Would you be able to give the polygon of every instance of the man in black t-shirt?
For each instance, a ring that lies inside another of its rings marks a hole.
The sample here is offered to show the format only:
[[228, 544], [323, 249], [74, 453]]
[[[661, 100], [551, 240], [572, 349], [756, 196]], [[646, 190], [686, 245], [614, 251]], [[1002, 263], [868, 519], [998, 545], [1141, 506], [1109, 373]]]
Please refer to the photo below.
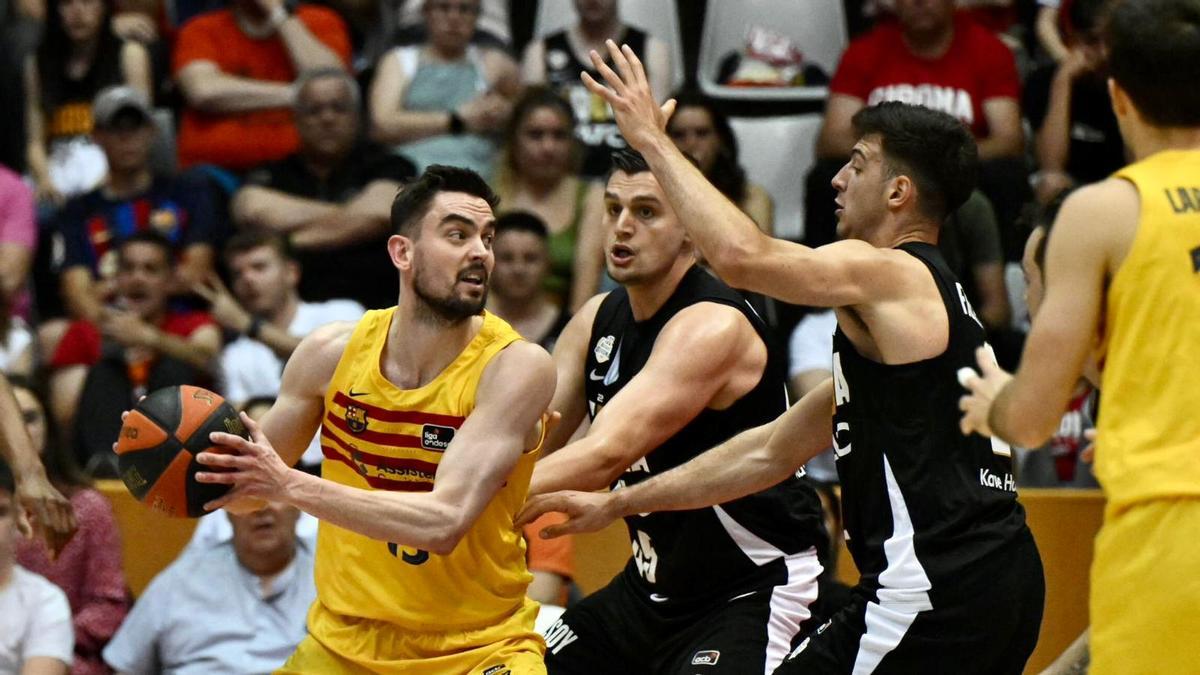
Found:
[[[627, 150], [616, 153], [606, 189], [606, 256], [609, 273], [622, 287], [588, 300], [563, 331], [553, 353], [559, 379], [551, 408], [562, 413], [562, 422], [544, 447], [557, 448], [586, 415], [591, 423], [586, 435], [538, 462], [530, 482], [530, 495], [565, 489], [586, 490], [631, 487], [689, 461], [723, 440], [776, 418], [787, 408], [784, 355], [768, 346], [766, 326], [743, 297], [697, 265], [695, 249], [642, 156]], [[546, 666], [551, 675], [618, 672], [669, 675], [691, 673], [700, 666], [710, 675], [768, 673], [785, 659], [816, 595], [821, 567], [816, 549], [826, 543], [817, 494], [795, 475], [783, 475], [753, 494], [714, 507], [676, 513], [630, 513], [626, 518], [633, 555], [622, 573], [603, 589], [568, 610], [547, 633]]]
[[108, 170], [104, 182], [98, 188], [68, 201], [56, 219], [55, 237], [62, 236], [64, 254], [59, 281], [63, 300], [70, 318], [97, 322], [106, 303], [114, 298], [118, 245], [133, 234], [150, 231], [162, 236], [179, 252], [170, 281], [172, 295], [189, 295], [192, 284], [211, 275], [221, 231], [207, 182], [198, 174], [190, 172], [177, 176], [154, 173], [151, 164], [152, 145], [156, 132], [149, 103], [143, 94], [125, 85], [103, 89], [92, 104], [93, 136], [106, 155]]
[[799, 304], [834, 308], [837, 319], [832, 358], [833, 375], [777, 419], [728, 440], [675, 470], [609, 494], [573, 492], [544, 496], [528, 506], [529, 516], [551, 509], [572, 517], [558, 532], [592, 529], [616, 516], [655, 511], [685, 511], [738, 498], [787, 475], [826, 447], [831, 434], [841, 486], [845, 539], [861, 577], [852, 602], [800, 642], [776, 673], [1021, 673], [1036, 643], [1045, 596], [1041, 562], [1016, 494], [1009, 446], [959, 429], [959, 373], [987, 352], [983, 325], [935, 246], [941, 221], [970, 194], [978, 167], [977, 148], [967, 129], [951, 115], [894, 101], [863, 109], [852, 118], [857, 137], [849, 161], [834, 178], [840, 241], [817, 250], [766, 236], [675, 148], [663, 130], [673, 106], [655, 104], [636, 56], [609, 43], [609, 53], [621, 74], [601, 66], [607, 87], [586, 78], [589, 89], [609, 100], [627, 141], [644, 154], [671, 205], [713, 270], [730, 284]]
[[575, 113], [577, 136], [585, 149], [581, 171], [585, 177], [602, 179], [609, 169], [611, 152], [626, 147], [607, 103], [587, 90], [580, 81], [580, 72], [586, 72], [599, 77], [587, 60], [588, 50], [601, 49], [605, 39], [612, 39], [630, 46], [646, 63], [650, 86], [659, 100], [665, 98], [671, 86], [672, 69], [670, 53], [666, 43], [640, 29], [624, 23], [619, 16], [617, 0], [573, 0], [579, 20], [576, 24], [532, 42], [526, 50], [522, 64], [522, 80], [527, 84], [545, 84], [570, 103]]
[[304, 270], [299, 287], [301, 299], [312, 302], [348, 297], [371, 309], [394, 305], [398, 291], [397, 276], [386, 251], [392, 201], [401, 185], [416, 174], [410, 161], [360, 138], [360, 95], [356, 82], [341, 70], [319, 70], [302, 76], [297, 85], [297, 98], [294, 113], [300, 140], [300, 151], [279, 161], [260, 166], [249, 173], [244, 187], [235, 195], [232, 205], [234, 220], [242, 228], [259, 227], [285, 235]]
[[1068, 11], [1069, 19], [1074, 31], [1074, 43], [1064, 61], [1035, 70], [1026, 82], [1023, 106], [1035, 133], [1038, 170], [1032, 179], [1038, 201], [1045, 205], [1066, 188], [1102, 180], [1126, 164], [1125, 147], [1109, 100], [1103, 50], [1099, 34], [1100, 13], [1106, 0], [1073, 0]]

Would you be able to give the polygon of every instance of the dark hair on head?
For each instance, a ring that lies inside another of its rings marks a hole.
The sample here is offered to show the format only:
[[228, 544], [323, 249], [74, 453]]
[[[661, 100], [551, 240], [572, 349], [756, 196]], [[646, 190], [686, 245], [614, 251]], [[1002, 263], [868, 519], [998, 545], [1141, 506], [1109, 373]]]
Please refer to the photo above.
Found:
[[528, 87], [514, 105], [513, 110], [503, 134], [503, 143], [497, 175], [497, 183], [504, 183], [504, 190], [512, 190], [521, 168], [517, 166], [516, 147], [521, 127], [533, 112], [546, 108], [554, 110], [565, 120], [568, 133], [572, 140], [569, 170], [576, 174], [582, 161], [582, 148], [574, 136], [576, 123], [573, 110], [569, 102], [554, 90], [542, 85]]
[[119, 256], [129, 245], [140, 243], [150, 244], [159, 248], [163, 251], [168, 260], [173, 260], [175, 255], [176, 249], [175, 245], [167, 238], [163, 235], [153, 230], [144, 230], [135, 232], [122, 240], [116, 245], [116, 249]]
[[939, 224], [966, 201], [975, 187], [978, 170], [978, 152], [974, 138], [964, 124], [950, 115], [924, 107], [896, 102], [887, 102], [860, 110], [851, 120], [858, 137], [879, 136], [884, 161], [892, 175], [908, 175], [917, 186], [918, 208], [922, 214]]
[[469, 169], [443, 165], [431, 165], [415, 180], [402, 187], [394, 199], [391, 210], [391, 222], [394, 233], [415, 239], [420, 233], [419, 223], [427, 213], [435, 196], [441, 192], [460, 192], [485, 200], [494, 211], [500, 202], [499, 198], [483, 178], [477, 173]]
[[41, 457], [47, 476], [52, 483], [74, 487], [83, 487], [90, 486], [91, 482], [80, 467], [74, 456], [63, 443], [59, 435], [57, 426], [52, 422], [45, 389], [40, 382], [18, 375], [9, 375], [8, 379], [13, 390], [22, 389], [31, 393], [41, 408], [46, 432], [44, 449], [34, 449], [42, 451]]
[[233, 257], [261, 247], [268, 247], [272, 249], [285, 261], [296, 261], [295, 253], [285, 238], [274, 232], [259, 228], [254, 228], [237, 232], [226, 243], [223, 250], [224, 259], [227, 265]]
[[1040, 209], [1037, 218], [1036, 227], [1043, 231], [1043, 235], [1034, 249], [1033, 257], [1044, 280], [1045, 277], [1045, 258], [1047, 246], [1051, 231], [1063, 204], [1067, 198], [1075, 189], [1067, 188], [1059, 192], [1053, 199]]
[[496, 220], [495, 232], [496, 238], [506, 232], [523, 232], [531, 234], [544, 241], [548, 239], [549, 235], [548, 229], [545, 223], [539, 216], [527, 211], [512, 211], [501, 216]]
[[732, 202], [739, 204], [746, 198], [747, 180], [745, 171], [739, 162], [739, 148], [737, 139], [726, 115], [718, 110], [710, 100], [693, 90], [686, 90], [675, 95], [676, 105], [675, 113], [668, 122], [667, 129], [669, 133], [678, 113], [686, 108], [699, 108], [707, 112], [719, 141], [719, 148], [712, 166], [705, 175], [713, 185]]
[[[59, 6], [64, 0], [47, 3], [44, 36], [37, 50], [38, 75], [40, 88], [41, 105], [46, 114], [66, 102], [67, 90], [70, 85], [66, 75], [67, 62], [74, 50], [59, 13]], [[96, 83], [97, 89], [107, 85], [124, 83], [120, 55], [122, 41], [111, 29], [111, 20], [115, 12], [115, 0], [101, 0], [103, 9], [98, 31], [96, 48], [87, 72], [81, 80], [86, 83]]]
[[1200, 72], [1200, 0], [1123, 0], [1113, 5], [1105, 23], [1105, 38], [1109, 72], [1118, 85], [1127, 93], [1140, 114], [1149, 123], [1158, 127], [1185, 127], [1200, 126], [1200, 88], [1195, 85], [1196, 72]]
[[643, 155], [639, 152], [630, 148], [623, 149], [614, 151], [611, 156], [611, 166], [609, 175], [618, 171], [631, 175], [647, 172], [651, 170]]

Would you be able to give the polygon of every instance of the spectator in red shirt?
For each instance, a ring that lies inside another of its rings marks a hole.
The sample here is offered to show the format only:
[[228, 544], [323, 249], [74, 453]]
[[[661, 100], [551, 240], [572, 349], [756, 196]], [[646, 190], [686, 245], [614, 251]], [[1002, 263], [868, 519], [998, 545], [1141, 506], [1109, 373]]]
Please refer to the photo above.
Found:
[[[1020, 85], [1012, 52], [993, 34], [964, 15], [955, 15], [954, 0], [895, 0], [896, 22], [884, 23], [850, 44], [830, 85], [830, 95], [816, 151], [819, 162], [810, 176], [808, 195], [807, 239], [818, 245], [832, 239], [834, 228], [832, 200], [834, 196], [829, 180], [845, 162], [856, 139], [850, 120], [863, 107], [891, 100], [923, 105], [951, 114], [970, 127], [977, 140], [981, 164], [980, 186], [997, 208], [1003, 232], [1010, 228], [1028, 193], [1023, 160], [1023, 137], [1019, 105]], [[1014, 240], [1012, 250], [1015, 261], [1020, 242]]]
[[168, 283], [172, 274], [173, 249], [167, 239], [154, 232], [138, 232], [123, 240], [117, 251], [116, 307], [104, 309], [99, 322], [77, 321], [71, 324], [51, 359], [51, 392], [54, 414], [63, 429], [75, 428], [75, 448], [81, 465], [89, 469], [115, 470], [115, 456], [110, 449], [120, 428], [120, 412], [133, 406], [141, 395], [164, 386], [210, 383], [222, 342], [219, 329], [207, 313], [172, 310], [168, 304]]
[[299, 141], [292, 119], [293, 91], [291, 84], [301, 72], [323, 68], [347, 68], [350, 56], [350, 41], [343, 21], [330, 9], [305, 5], [291, 13], [282, 0], [231, 0], [228, 8], [198, 16], [183, 26], [173, 53], [173, 71], [185, 100], [178, 140], [179, 161], [184, 168], [199, 163], [210, 163], [239, 172], [264, 162], [277, 160], [297, 150]]
[[103, 674], [109, 672], [100, 652], [120, 626], [129, 608], [125, 577], [123, 573], [120, 535], [111, 506], [106, 498], [91, 486], [75, 464], [56, 441], [52, 426], [47, 423], [46, 410], [43, 399], [28, 382], [13, 379], [13, 392], [34, 448], [40, 453], [48, 477], [56, 488], [70, 499], [78, 524], [78, 531], [57, 557], [52, 557], [41, 539], [23, 539], [17, 542], [16, 559], [22, 567], [45, 577], [64, 591], [70, 606], [75, 639], [74, 658], [71, 668], [72, 675]]

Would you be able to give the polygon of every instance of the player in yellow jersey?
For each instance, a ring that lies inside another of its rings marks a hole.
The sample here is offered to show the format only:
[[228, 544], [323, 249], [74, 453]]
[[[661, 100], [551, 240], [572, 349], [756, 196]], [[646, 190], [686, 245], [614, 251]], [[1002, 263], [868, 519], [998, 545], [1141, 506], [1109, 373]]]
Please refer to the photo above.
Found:
[[1013, 378], [981, 357], [982, 377], [964, 377], [971, 394], [962, 400], [964, 431], [980, 431], [1029, 448], [1039, 445], [1051, 434], [1092, 347], [1102, 347], [1102, 396], [1095, 456], [1095, 470], [1108, 498], [1103, 527], [1096, 541], [1091, 583], [1091, 672], [1101, 675], [1195, 673], [1200, 661], [1200, 576], [1200, 364], [1200, 85], [1200, 0], [1121, 0], [1112, 7], [1106, 31], [1112, 104], [1124, 139], [1136, 161], [1107, 180], [1078, 190], [1064, 203], [1047, 247], [1045, 301], [1033, 325], [1019, 371]]
[[[400, 274], [401, 290], [397, 307], [368, 313], [358, 324], [331, 324], [304, 338], [284, 369], [280, 395], [257, 429], [248, 419], [253, 443], [222, 433], [212, 439], [238, 454], [201, 453], [200, 462], [230, 473], [202, 472], [199, 481], [232, 484], [235, 489], [209, 507], [249, 508], [247, 497], [289, 503], [320, 519], [315, 570], [318, 597], [308, 616], [309, 635], [280, 671], [287, 673], [389, 673], [486, 675], [544, 673], [542, 638], [532, 630], [538, 605], [526, 599], [525, 543], [512, 518], [523, 503], [544, 432], [539, 420], [552, 398], [556, 375], [548, 353], [522, 339], [507, 323], [483, 310], [493, 263], [494, 194], [477, 174], [463, 169], [433, 166], [396, 196], [387, 253]], [[318, 429], [325, 457], [321, 479], [291, 468]]]

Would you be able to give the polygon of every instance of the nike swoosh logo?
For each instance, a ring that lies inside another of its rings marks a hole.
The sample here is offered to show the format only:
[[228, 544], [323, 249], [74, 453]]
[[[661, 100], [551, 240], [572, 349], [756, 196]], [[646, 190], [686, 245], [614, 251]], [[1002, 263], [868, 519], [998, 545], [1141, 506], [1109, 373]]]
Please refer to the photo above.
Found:
[[654, 602], [659, 603], [669, 600], [668, 596], [663, 596], [656, 593], [652, 593], [649, 597], [650, 600]]
[[364, 396], [368, 394], [368, 392], [355, 392], [352, 388], [348, 390], [348, 395], [351, 397], [359, 397]]
[[730, 598], [728, 602], [732, 602], [755, 594], [757, 591], [753, 591], [745, 593]]
[[597, 375], [595, 370], [594, 370], [588, 374], [591, 381], [601, 381], [605, 379], [605, 375]]

